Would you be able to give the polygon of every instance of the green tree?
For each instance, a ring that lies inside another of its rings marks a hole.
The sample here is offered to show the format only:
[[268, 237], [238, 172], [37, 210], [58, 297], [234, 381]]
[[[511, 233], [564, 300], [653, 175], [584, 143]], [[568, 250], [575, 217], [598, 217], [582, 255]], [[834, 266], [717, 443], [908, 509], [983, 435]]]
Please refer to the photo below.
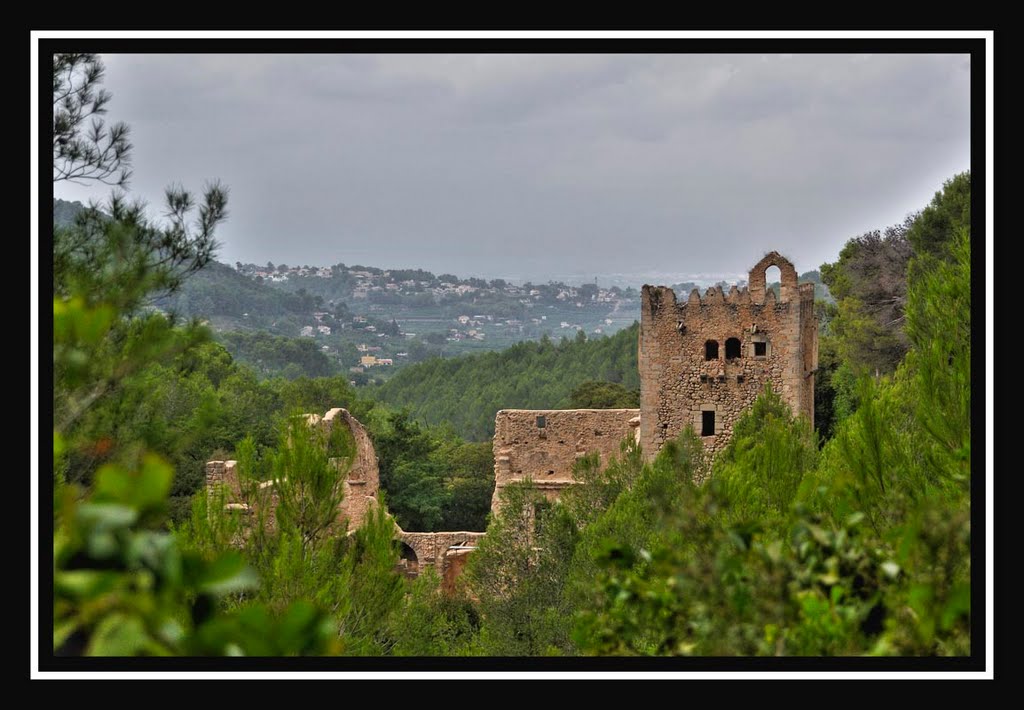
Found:
[[484, 655], [516, 656], [561, 655], [571, 651], [567, 618], [569, 610], [562, 598], [568, 565], [578, 532], [560, 507], [550, 505], [539, 491], [527, 481], [504, 487], [500, 513], [489, 525], [488, 532], [468, 561], [465, 575], [472, 594], [478, 598], [482, 625], [479, 638], [480, 650]]
[[329, 435], [319, 426], [309, 424], [303, 415], [292, 415], [289, 420], [271, 464], [275, 490], [278, 500], [276, 511], [277, 522], [283, 528], [293, 529], [305, 545], [313, 545], [334, 528], [338, 520], [338, 510], [344, 495], [343, 483], [353, 460], [354, 442], [343, 426], [332, 427]]
[[[195, 233], [185, 224], [194, 202], [183, 190], [168, 191], [169, 219], [160, 227], [145, 219], [141, 206], [113, 196], [106, 214], [94, 206], [79, 213], [71, 227], [55, 229], [54, 239], [54, 585], [54, 651], [59, 654], [118, 655], [279, 655], [329, 651], [333, 641], [324, 616], [307, 602], [289, 607], [276, 617], [256, 605], [237, 615], [218, 614], [216, 600], [254, 587], [255, 576], [238, 554], [202, 555], [180, 549], [178, 537], [161, 530], [173, 469], [136, 439], [115, 438], [110, 423], [138, 415], [141, 401], [125, 399], [137, 375], [192, 350], [205, 334], [196, 328], [181, 329], [159, 314], [141, 313], [141, 308], [155, 293], [176, 288], [182, 278], [207, 262], [214, 249], [213, 228], [224, 218], [225, 192], [217, 187], [208, 190]], [[90, 136], [78, 136], [83, 119], [102, 112], [109, 96], [95, 90], [103, 67], [94, 55], [55, 55], [54, 60], [54, 180], [89, 179], [125, 184], [127, 160], [127, 129], [95, 122]], [[111, 449], [121, 450], [121, 460], [87, 471], [91, 490], [64, 481], [69, 455], [91, 448], [109, 457]]]
[[[132, 147], [127, 124], [120, 122], [108, 126], [101, 117], [106, 113], [106, 105], [112, 97], [110, 93], [98, 87], [104, 76], [104, 66], [97, 55], [82, 53], [58, 53], [53, 56], [53, 177], [55, 182], [66, 180], [72, 181], [93, 180], [122, 187], [126, 186], [130, 176], [130, 155]], [[88, 128], [84, 123], [91, 118]]]
[[785, 521], [805, 474], [815, 468], [817, 448], [815, 437], [808, 421], [794, 417], [789, 406], [769, 385], [758, 397], [751, 408], [738, 419], [734, 427], [733, 436], [725, 450], [715, 460], [712, 481], [719, 494], [731, 506], [730, 514], [746, 520], [757, 520], [763, 526], [775, 520]]
[[[237, 614], [217, 613], [219, 600], [257, 587], [257, 576], [238, 553], [221, 551], [208, 557], [181, 547], [177, 536], [160, 529], [173, 472], [158, 456], [149, 455], [135, 472], [110, 464], [98, 470], [93, 487], [87, 494], [75, 486], [60, 487], [55, 498], [53, 648], [56, 655], [126, 656], [207, 655], [286, 655], [332, 653], [340, 647], [327, 617], [306, 601], [293, 604], [274, 617], [263, 606], [252, 606]], [[55, 436], [55, 460], [63, 454], [62, 438]]]
[[629, 390], [619, 383], [611, 382], [587, 381], [581, 384], [570, 393], [570, 408], [593, 408], [597, 409], [612, 408], [639, 408], [639, 391], [633, 391]]
[[940, 259], [953, 260], [956, 256], [949, 251], [959, 231], [965, 229], [969, 231], [971, 224], [971, 176], [969, 172], [960, 173], [945, 181], [941, 191], [936, 192], [930, 204], [917, 215], [907, 233], [907, 238], [917, 255], [927, 254]]
[[828, 337], [833, 338], [842, 357], [859, 374], [890, 374], [906, 354], [909, 344], [903, 329], [906, 302], [907, 268], [914, 250], [906, 235], [913, 219], [908, 219], [905, 223], [888, 227], [882, 233], [877, 230], [849, 240], [835, 263], [821, 265], [821, 277], [837, 301], [837, 310], [831, 318]]

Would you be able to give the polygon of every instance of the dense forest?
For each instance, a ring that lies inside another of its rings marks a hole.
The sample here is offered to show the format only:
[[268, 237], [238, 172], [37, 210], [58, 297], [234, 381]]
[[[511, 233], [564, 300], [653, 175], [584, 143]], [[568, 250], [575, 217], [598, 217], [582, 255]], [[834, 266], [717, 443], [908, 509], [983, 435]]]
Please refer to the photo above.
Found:
[[[818, 304], [822, 333], [816, 424], [795, 418], [776, 392], [767, 390], [737, 423], [730, 446], [712, 462], [689, 430], [647, 462], [636, 444], [623, 441], [620, 456], [603, 468], [589, 456], [576, 463], [578, 484], [553, 503], [527, 484], [509, 487], [500, 517], [488, 516], [493, 483], [489, 430], [499, 407], [636, 406], [636, 326], [610, 337], [521, 344], [502, 353], [424, 363], [377, 389], [357, 391], [341, 374], [284, 377], [273, 374], [291, 345], [254, 332], [238, 336], [246, 357], [233, 357], [204, 324], [166, 305], [214, 263], [216, 229], [227, 216], [227, 190], [213, 182], [199, 196], [172, 187], [163, 221], [150, 220], [141, 204], [117, 193], [101, 206], [88, 206], [55, 227], [53, 263], [53, 653], [60, 655], [204, 655], [555, 656], [578, 655], [953, 656], [971, 653], [971, 295], [970, 174], [950, 178], [929, 204], [903, 224], [852, 238], [820, 275], [836, 302]], [[129, 128], [93, 116], [103, 61], [89, 54], [54, 56], [54, 180], [91, 179], [128, 184]], [[337, 527], [336, 510], [344, 457], [292, 414], [346, 406], [367, 426], [379, 456], [383, 504], [351, 535]], [[454, 588], [442, 593], [432, 569], [411, 581], [399, 573], [393, 519], [409, 530], [488, 529]], [[248, 522], [203, 490], [203, 461], [235, 457], [247, 487], [273, 474], [281, 501], [275, 527]], [[296, 350], [291, 356], [317, 367], [313, 351]]]
[[189, 280], [187, 286], [157, 303], [164, 309], [188, 316], [208, 317], [225, 316], [236, 318], [270, 319], [307, 315], [323, 302], [320, 298], [302, 291], [292, 292], [266, 287], [244, 276], [228, 266], [213, 261]]
[[639, 380], [637, 365], [638, 324], [610, 336], [588, 339], [581, 330], [572, 341], [566, 337], [557, 343], [546, 337], [536, 342], [522, 342], [504, 351], [449, 359], [432, 359], [405, 369], [373, 392], [372, 396], [391, 405], [406, 408], [418, 419], [431, 424], [450, 423], [458, 434], [475, 441], [489, 440], [494, 434], [494, 415], [498, 410], [508, 408], [566, 408], [589, 405], [574, 400], [573, 393], [587, 382], [596, 381], [620, 385], [626, 392], [621, 398], [603, 406], [638, 406]]

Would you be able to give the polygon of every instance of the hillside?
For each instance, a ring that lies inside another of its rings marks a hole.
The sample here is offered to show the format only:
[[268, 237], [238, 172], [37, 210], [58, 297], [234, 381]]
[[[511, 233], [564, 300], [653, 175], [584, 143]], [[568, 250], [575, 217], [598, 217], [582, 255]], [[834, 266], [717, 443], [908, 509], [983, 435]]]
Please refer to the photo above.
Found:
[[58, 227], [63, 227], [68, 226], [73, 223], [75, 216], [80, 212], [86, 209], [82, 203], [77, 201], [71, 202], [56, 198], [53, 201], [53, 208], [54, 224]]
[[620, 383], [629, 390], [638, 390], [637, 347], [638, 325], [634, 324], [612, 336], [587, 339], [580, 332], [574, 340], [564, 339], [558, 344], [547, 338], [537, 342], [522, 342], [501, 352], [478, 354], [451, 359], [433, 359], [407, 367], [374, 391], [374, 397], [392, 406], [407, 407], [414, 417], [428, 424], [451, 423], [457, 433], [471, 440], [482, 441], [493, 436], [495, 412], [505, 408], [566, 408], [571, 406], [571, 393], [582, 383], [595, 380]]
[[284, 318], [308, 314], [316, 309], [318, 299], [303, 292], [292, 293], [270, 287], [246, 277], [225, 264], [214, 261], [188, 279], [178, 293], [162, 302], [161, 306], [187, 316], [209, 318], [218, 316], [239, 319], [245, 318], [254, 320]]

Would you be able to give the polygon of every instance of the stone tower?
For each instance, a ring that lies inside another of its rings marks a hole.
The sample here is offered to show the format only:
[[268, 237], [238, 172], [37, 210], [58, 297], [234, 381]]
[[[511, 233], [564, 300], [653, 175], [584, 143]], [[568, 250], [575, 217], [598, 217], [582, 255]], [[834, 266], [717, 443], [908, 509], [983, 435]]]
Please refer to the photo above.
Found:
[[[813, 420], [814, 374], [817, 367], [817, 332], [813, 284], [798, 285], [796, 271], [789, 261], [773, 250], [750, 270], [747, 289], [732, 287], [727, 295], [718, 287], [709, 288], [703, 299], [696, 288], [682, 304], [670, 288], [644, 285], [642, 293], [639, 363], [641, 386], [640, 438], [646, 457], [653, 458], [665, 441], [675, 438], [687, 425], [692, 425], [710, 454], [722, 450], [731, 438], [735, 422], [769, 382], [796, 414]], [[766, 270], [773, 265], [781, 270], [781, 296], [766, 288]]]

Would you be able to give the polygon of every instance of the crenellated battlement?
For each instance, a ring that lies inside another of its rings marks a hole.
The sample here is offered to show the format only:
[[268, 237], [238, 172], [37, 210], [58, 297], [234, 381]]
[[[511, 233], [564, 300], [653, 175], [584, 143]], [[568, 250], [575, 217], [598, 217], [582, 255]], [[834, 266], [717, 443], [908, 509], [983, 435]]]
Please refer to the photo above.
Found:
[[[790, 302], [781, 300], [770, 288], [759, 303], [754, 303], [749, 288], [732, 285], [726, 294], [720, 286], [709, 287], [703, 297], [697, 289], [691, 290], [685, 301], [677, 301], [676, 295], [670, 287], [664, 286], [646, 286], [642, 288], [649, 291], [652, 312], [666, 308], [711, 307], [723, 305], [735, 306], [752, 305], [763, 307], [779, 305]], [[814, 284], [801, 284], [798, 291], [798, 302], [809, 298], [813, 302], [814, 292]], [[653, 296], [657, 291], [658, 297]]]

